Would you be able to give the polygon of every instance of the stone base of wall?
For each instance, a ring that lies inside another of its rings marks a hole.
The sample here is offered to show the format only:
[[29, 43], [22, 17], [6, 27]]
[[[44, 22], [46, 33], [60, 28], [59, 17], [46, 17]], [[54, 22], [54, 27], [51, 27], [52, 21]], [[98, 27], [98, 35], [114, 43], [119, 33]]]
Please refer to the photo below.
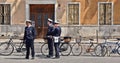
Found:
[[6, 25], [4, 26], [0, 26], [0, 38], [8, 38], [8, 36], [12, 36], [15, 35], [19, 36], [23, 36], [24, 29], [25, 25]]
[[[62, 35], [60, 36], [69, 36], [74, 37], [81, 36], [85, 38], [102, 38], [106, 36], [110, 38], [114, 38], [118, 37], [116, 38], [120, 37], [120, 26], [118, 25], [110, 25], [112, 26], [108, 25], [110, 26], [61, 26], [62, 28]], [[11, 25], [7, 26], [0, 26], [0, 37], [3, 38], [9, 38], [6, 36], [11, 36], [15, 34], [21, 37], [23, 36], [24, 30], [25, 25]]]
[[72, 36], [73, 37], [80, 36], [88, 38], [94, 38], [99, 37], [97, 38], [102, 38], [108, 36], [106, 37], [113, 38], [120, 37], [120, 26], [118, 25], [108, 25], [104, 26], [61, 26], [62, 28], [62, 36]]

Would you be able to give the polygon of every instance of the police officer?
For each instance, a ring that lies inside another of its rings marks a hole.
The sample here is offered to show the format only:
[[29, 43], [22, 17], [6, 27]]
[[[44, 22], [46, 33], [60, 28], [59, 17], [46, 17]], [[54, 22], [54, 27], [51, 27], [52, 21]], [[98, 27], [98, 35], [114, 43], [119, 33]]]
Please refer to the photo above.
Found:
[[34, 41], [36, 34], [35, 28], [32, 26], [32, 21], [30, 20], [26, 20], [26, 25], [24, 33], [24, 39], [26, 46], [26, 51], [27, 49], [26, 53], [26, 57], [24, 58], [29, 59], [30, 50], [31, 48], [31, 52], [32, 58], [33, 60], [35, 56], [34, 47]]
[[54, 41], [55, 53], [55, 58], [60, 58], [59, 52], [60, 50], [59, 49], [60, 39], [61, 31], [61, 27], [59, 26], [59, 22], [55, 21], [54, 24], [54, 29], [53, 33]]
[[53, 56], [53, 41], [52, 37], [53, 33], [52, 35], [53, 27], [53, 21], [49, 18], [48, 17], [48, 21], [47, 25], [48, 23], [48, 28], [46, 36], [47, 38], [48, 43], [49, 53], [47, 56], [48, 58], [52, 58]]

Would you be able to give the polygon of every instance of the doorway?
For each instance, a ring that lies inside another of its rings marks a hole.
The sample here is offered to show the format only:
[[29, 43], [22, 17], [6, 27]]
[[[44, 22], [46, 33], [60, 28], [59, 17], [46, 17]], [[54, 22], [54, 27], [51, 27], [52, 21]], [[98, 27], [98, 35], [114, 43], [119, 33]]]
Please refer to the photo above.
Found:
[[51, 18], [54, 22], [55, 16], [55, 5], [53, 4], [30, 4], [30, 20], [32, 20], [35, 24], [34, 25], [36, 29], [37, 34], [37, 38], [42, 38], [46, 35], [48, 26], [47, 24], [48, 18]]

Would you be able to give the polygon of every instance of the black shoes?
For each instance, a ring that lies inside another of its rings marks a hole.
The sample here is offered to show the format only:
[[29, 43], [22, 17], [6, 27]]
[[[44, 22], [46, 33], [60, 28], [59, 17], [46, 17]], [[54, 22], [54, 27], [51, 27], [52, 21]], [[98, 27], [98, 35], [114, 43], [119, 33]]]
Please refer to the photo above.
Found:
[[27, 56], [25, 59], [29, 59]]
[[47, 58], [53, 58], [53, 56], [47, 55]]
[[55, 57], [48, 55], [47, 54], [47, 58], [55, 59], [59, 59], [61, 57], [59, 56]]
[[55, 58], [51, 58], [54, 59], [59, 59], [61, 57], [53, 57]]

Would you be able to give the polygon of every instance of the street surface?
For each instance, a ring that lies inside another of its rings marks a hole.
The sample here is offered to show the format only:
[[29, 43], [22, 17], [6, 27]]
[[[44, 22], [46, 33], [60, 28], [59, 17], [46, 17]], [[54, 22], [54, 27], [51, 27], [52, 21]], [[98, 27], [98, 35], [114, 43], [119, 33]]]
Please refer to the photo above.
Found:
[[120, 63], [120, 56], [116, 55], [113, 55], [110, 57], [105, 56], [107, 57], [96, 57], [88, 55], [76, 56], [71, 56], [73, 55], [69, 56], [61, 56], [61, 58], [59, 59], [55, 59], [45, 58], [47, 57], [40, 55], [42, 54], [36, 54], [36, 56], [34, 60], [30, 59], [24, 59], [25, 56], [22, 56], [21, 53], [15, 53], [10, 56], [0, 56], [0, 63]]
[[36, 56], [34, 60], [31, 60], [31, 58], [29, 59], [25, 59], [25, 56], [22, 55], [22, 53], [17, 53], [15, 50], [14, 53], [12, 55], [8, 56], [1, 56], [0, 54], [0, 63], [120, 63], [120, 56], [116, 54], [112, 54], [109, 58], [108, 56], [102, 57], [91, 56], [90, 54], [83, 54], [83, 52], [81, 56], [73, 56], [72, 54], [69, 56], [62, 56], [58, 59], [53, 59], [47, 58], [41, 54], [40, 49], [42, 44], [38, 43], [35, 43], [35, 48]]

